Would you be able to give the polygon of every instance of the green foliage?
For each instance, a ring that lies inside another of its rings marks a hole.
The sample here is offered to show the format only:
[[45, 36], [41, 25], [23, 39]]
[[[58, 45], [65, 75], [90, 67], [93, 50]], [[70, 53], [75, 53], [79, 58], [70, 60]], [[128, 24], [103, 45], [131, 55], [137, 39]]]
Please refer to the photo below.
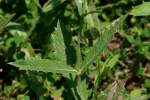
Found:
[[84, 11], [83, 5], [84, 1], [87, 2], [84, 0], [77, 0], [75, 1], [78, 9], [79, 14], [81, 15], [85, 12]]
[[57, 7], [57, 6], [61, 4], [66, 0], [48, 0], [44, 5], [42, 9], [44, 13], [45, 12], [46, 14], [46, 12], [51, 11]]
[[[150, 2], [145, 2], [134, 0], [119, 1], [115, 0], [18, 0], [2, 0], [0, 3], [0, 59], [0, 99], [16, 100], [30, 100], [34, 99], [39, 100], [84, 100], [133, 100], [135, 99], [146, 100], [150, 99], [149, 95], [150, 81], [149, 82], [150, 72], [149, 68], [150, 66], [150, 48], [149, 41], [150, 35], [149, 10]], [[27, 70], [25, 71], [19, 71], [21, 70]]]
[[144, 3], [140, 5], [135, 7], [131, 10], [130, 14], [136, 16], [146, 16], [150, 15], [149, 6], [150, 8], [150, 2], [144, 2]]
[[65, 53], [66, 49], [66, 47], [64, 42], [63, 33], [62, 33], [60, 24], [58, 21], [57, 28], [56, 27], [53, 35], [52, 33], [52, 38], [54, 45], [55, 51], [56, 53], [55, 54], [58, 59], [59, 60], [65, 63], [67, 63], [66, 51]]
[[60, 73], [64, 74], [69, 73], [73, 73], [73, 74], [75, 73], [76, 75], [77, 71], [72, 68], [71, 67], [66, 65], [62, 62], [56, 61], [58, 60], [54, 61], [44, 59], [40, 59], [34, 58], [33, 59], [27, 60], [17, 60], [19, 61], [12, 63], [14, 62], [10, 63], [10, 64], [20, 68], [20, 70], [30, 70], [41, 71], [45, 72]]
[[143, 89], [136, 89], [130, 93], [130, 98], [128, 99], [134, 100], [138, 100], [136, 99], [141, 100], [146, 100], [150, 97], [144, 94], [144, 92], [147, 92]]
[[0, 15], [0, 32], [2, 32], [2, 30], [6, 27], [9, 22], [14, 16], [14, 14], [10, 15], [9, 14], [4, 16]]
[[82, 71], [86, 70], [84, 68], [87, 67], [91, 62], [92, 64], [92, 62], [98, 55], [100, 53], [104, 50], [109, 42], [112, 38], [114, 34], [115, 33], [119, 31], [120, 31], [122, 25], [121, 25], [124, 20], [126, 17], [127, 16], [125, 16], [121, 17], [122, 18], [116, 20], [111, 24], [104, 29], [106, 30], [102, 30], [102, 31], [101, 35], [95, 44], [94, 45], [92, 49], [91, 47], [91, 51], [90, 49], [83, 63], [82, 64], [83, 67]]

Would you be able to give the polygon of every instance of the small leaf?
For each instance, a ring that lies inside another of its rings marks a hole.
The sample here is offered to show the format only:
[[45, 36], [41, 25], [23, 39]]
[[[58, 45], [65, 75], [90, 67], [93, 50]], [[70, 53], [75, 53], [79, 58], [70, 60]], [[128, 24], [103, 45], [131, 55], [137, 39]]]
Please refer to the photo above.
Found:
[[24, 70], [39, 71], [48, 72], [55, 73], [59, 73], [67, 75], [65, 74], [69, 73], [76, 74], [77, 72], [76, 70], [71, 67], [67, 65], [62, 62], [61, 62], [54, 60], [42, 59], [32, 58], [34, 59], [23, 60], [19, 60], [15, 62], [10, 62], [9, 64], [14, 66], [19, 67], [20, 70]]
[[14, 14], [10, 15], [2, 16], [0, 14], [0, 32], [4, 31], [3, 30], [11, 19], [14, 17]]
[[133, 36], [131, 35], [125, 34], [125, 36], [128, 42], [132, 43], [131, 44], [135, 43], [135, 40]]
[[144, 2], [144, 3], [135, 7], [131, 10], [130, 14], [134, 16], [146, 16], [150, 15], [150, 9], [149, 11], [150, 6], [150, 2]]
[[118, 54], [116, 55], [114, 55], [110, 60], [109, 58], [109, 63], [108, 61], [107, 66], [111, 69], [114, 67], [119, 60], [120, 55]]

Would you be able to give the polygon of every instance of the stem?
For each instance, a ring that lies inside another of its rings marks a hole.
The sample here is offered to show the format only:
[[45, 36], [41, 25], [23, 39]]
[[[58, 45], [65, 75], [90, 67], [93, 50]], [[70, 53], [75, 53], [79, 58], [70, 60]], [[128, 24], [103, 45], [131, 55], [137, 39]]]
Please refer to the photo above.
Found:
[[78, 44], [77, 42], [76, 53], [76, 58], [77, 56], [76, 63], [76, 69], [79, 70], [80, 68], [80, 64], [81, 56], [80, 58], [81, 53], [80, 48], [80, 37], [79, 39], [80, 35], [78, 35], [78, 42], [77, 40]]
[[103, 11], [96, 10], [92, 10], [94, 11], [90, 11], [82, 15], [85, 16], [86, 16], [90, 14], [97, 13], [101, 13]]
[[81, 36], [83, 32], [83, 17], [85, 16], [80, 15], [82, 16], [78, 15], [79, 19], [79, 24], [80, 26], [79, 31], [77, 35], [78, 37], [76, 51], [76, 58], [77, 56], [76, 62], [76, 66], [75, 67], [78, 72], [78, 75], [76, 77], [76, 88], [81, 100], [85, 100], [84, 97], [82, 90], [83, 92], [83, 90], [81, 82], [81, 76], [80, 72], [81, 66], [80, 67], [82, 57], [81, 59], [81, 56], [80, 43]]
[[77, 77], [77, 90], [80, 96], [80, 98], [81, 100], [85, 100], [85, 98], [83, 94], [83, 90], [81, 80], [81, 76], [79, 74]]
[[80, 69], [81, 57], [80, 43], [80, 40], [82, 32], [83, 26], [83, 19], [80, 15], [79, 17], [80, 21], [79, 24], [80, 22], [80, 27], [78, 35], [77, 45], [76, 52], [77, 50], [76, 54], [77, 60], [76, 64], [76, 68], [79, 72]]

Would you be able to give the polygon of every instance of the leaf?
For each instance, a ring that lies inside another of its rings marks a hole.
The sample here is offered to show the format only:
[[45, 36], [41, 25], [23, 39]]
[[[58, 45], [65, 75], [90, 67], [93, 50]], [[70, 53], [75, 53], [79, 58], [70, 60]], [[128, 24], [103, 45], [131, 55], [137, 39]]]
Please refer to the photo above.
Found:
[[8, 15], [2, 16], [0, 14], [0, 32], [4, 31], [3, 30], [11, 19], [14, 17], [14, 14], [10, 15]]
[[88, 100], [89, 96], [89, 95], [91, 92], [89, 88], [88, 90], [88, 86], [85, 79], [83, 80], [82, 80], [80, 84], [77, 85], [77, 88], [79, 92], [81, 99], [82, 100]]
[[61, 28], [60, 23], [58, 20], [57, 27], [56, 29], [55, 27], [55, 31], [53, 35], [52, 33], [52, 38], [54, 43], [54, 47], [56, 52], [55, 54], [57, 58], [65, 63], [67, 62], [66, 59], [67, 61], [66, 57], [66, 53], [65, 52], [66, 48], [64, 42], [63, 34]]
[[79, 15], [81, 16], [84, 12], [82, 11], [84, 11], [83, 4], [83, 0], [75, 0], [78, 10]]
[[131, 35], [125, 34], [125, 36], [128, 42], [132, 44], [135, 43], [135, 40], [133, 36]]
[[20, 70], [24, 70], [39, 71], [48, 72], [55, 73], [59, 73], [67, 75], [65, 74], [69, 73], [76, 74], [77, 72], [76, 70], [71, 67], [67, 65], [62, 62], [61, 62], [54, 60], [42, 59], [32, 58], [34, 59], [23, 60], [19, 60], [15, 62], [10, 62], [9, 64], [14, 66], [19, 67]]
[[150, 9], [149, 11], [150, 6], [150, 2], [144, 2], [144, 3], [135, 7], [131, 10], [130, 14], [134, 16], [146, 16], [150, 15]]
[[[98, 15], [97, 13], [93, 13], [91, 14], [87, 14], [85, 17], [85, 22], [87, 26], [88, 30], [90, 28], [96, 27], [98, 30], [101, 26], [99, 22]], [[95, 4], [92, 2], [89, 3], [89, 4], [86, 2], [84, 3], [85, 7], [87, 13], [91, 11], [94, 11], [96, 8]]]
[[115, 33], [119, 31], [120, 31], [121, 25], [126, 17], [127, 16], [123, 16], [121, 17], [113, 22], [113, 23], [106, 27], [106, 30], [105, 28], [98, 40], [94, 45], [93, 48], [90, 49], [89, 52], [85, 58], [85, 59], [82, 64], [82, 68], [81, 72], [83, 72], [86, 68], [99, 54], [100, 53], [107, 47], [107, 45], [112, 38], [114, 34]]
[[146, 90], [143, 88], [139, 89], [135, 89], [132, 91], [131, 92], [129, 96], [129, 100], [148, 100], [150, 96], [146, 94]]
[[111, 69], [114, 67], [119, 60], [120, 55], [118, 54], [116, 55], [115, 55], [109, 59], [109, 60], [106, 66], [107, 66]]
[[32, 15], [34, 18], [33, 22], [35, 20], [36, 20], [37, 17], [38, 19], [37, 15], [38, 17], [38, 9], [39, 5], [38, 7], [37, 3], [35, 3], [35, 0], [25, 0], [25, 3], [28, 10], [28, 13], [32, 14]]
[[36, 5], [40, 8], [41, 8], [41, 6], [39, 0], [33, 0]]
[[[100, 23], [98, 16], [98, 14], [96, 13], [91, 13], [93, 14], [89, 13], [88, 15], [88, 12], [93, 11], [97, 8], [96, 7], [94, 3], [93, 2], [89, 2], [89, 3], [86, 2], [84, 3], [87, 14], [85, 14], [84, 21], [85, 25], [83, 26], [85, 26], [87, 31], [90, 31], [88, 32], [87, 32], [84, 34], [93, 38], [96, 38], [99, 34], [99, 30], [101, 26]], [[95, 30], [97, 31], [94, 31]]]
[[76, 53], [75, 48], [72, 44], [72, 35], [71, 30], [70, 32], [68, 28], [67, 30], [67, 28], [63, 22], [61, 21], [60, 20], [60, 25], [63, 35], [65, 46], [65, 51], [67, 62], [67, 64], [71, 65], [75, 65], [76, 61]]
[[66, 0], [49, 0], [44, 4], [43, 9], [44, 10], [42, 11], [47, 12], [52, 10], [64, 2]]

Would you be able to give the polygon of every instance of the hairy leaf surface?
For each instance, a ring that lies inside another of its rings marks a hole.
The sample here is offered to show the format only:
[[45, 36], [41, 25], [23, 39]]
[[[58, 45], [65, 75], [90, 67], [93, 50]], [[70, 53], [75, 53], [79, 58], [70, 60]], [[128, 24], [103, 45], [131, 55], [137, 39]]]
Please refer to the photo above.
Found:
[[23, 60], [19, 60], [15, 62], [10, 62], [9, 64], [14, 66], [19, 67], [20, 70], [26, 70], [37, 71], [50, 72], [55, 73], [59, 73], [63, 74], [72, 73], [76, 74], [77, 71], [71, 67], [67, 65], [62, 62], [56, 61], [56, 60], [40, 59], [35, 58], [33, 59]]
[[55, 28], [55, 31], [53, 35], [52, 34], [52, 38], [54, 43], [55, 50], [55, 54], [57, 58], [65, 63], [67, 62], [66, 59], [67, 61], [66, 56], [65, 50], [66, 48], [64, 42], [63, 34], [60, 26], [60, 22], [57, 23], [57, 28]]

